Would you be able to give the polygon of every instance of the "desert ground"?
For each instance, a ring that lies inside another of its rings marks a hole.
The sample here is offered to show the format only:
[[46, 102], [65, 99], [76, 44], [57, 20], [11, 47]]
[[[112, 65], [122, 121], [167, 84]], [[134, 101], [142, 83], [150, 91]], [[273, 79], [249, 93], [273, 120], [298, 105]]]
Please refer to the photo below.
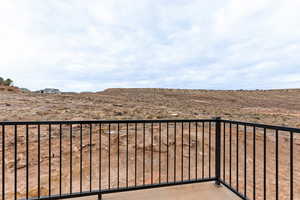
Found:
[[245, 90], [233, 91], [192, 90], [160, 89], [107, 89], [102, 92], [90, 93], [37, 94], [35, 93], [22, 93], [17, 90], [9, 91], [0, 88], [0, 104], [1, 112], [0, 121], [49, 120], [82, 120], [105, 119], [167, 119], [176, 118], [180, 119], [185, 118], [209, 118], [219, 116], [225, 119], [230, 119], [296, 127], [300, 128], [300, 89], [272, 90], [259, 90], [249, 91]]
[[[232, 91], [157, 89], [108, 89], [101, 92], [89, 93], [42, 94], [27, 92], [22, 92], [16, 88], [9, 88], [1, 87], [0, 92], [0, 121], [88, 120], [113, 119], [206, 119], [218, 116], [228, 119], [300, 128], [300, 89], [272, 90], [244, 90]], [[92, 143], [90, 139], [89, 125], [83, 125], [82, 130], [83, 140], [80, 146], [80, 127], [77, 123], [71, 127], [67, 125], [62, 126], [63, 135], [62, 148], [62, 193], [70, 193], [70, 159], [73, 165], [72, 172], [72, 189], [74, 193], [80, 190], [80, 164], [81, 152], [83, 161], [82, 167], [83, 191], [91, 189], [108, 188], [108, 163], [110, 159], [111, 173], [110, 187], [114, 188], [120, 186], [133, 185], [137, 178], [137, 184], [162, 182], [194, 178], [209, 177], [209, 160], [211, 160], [211, 175], [214, 175], [214, 145], [209, 149], [209, 124], [186, 123], [182, 124], [170, 124], [168, 140], [165, 123], [161, 128], [155, 123], [151, 128], [151, 124], [146, 124], [145, 141], [143, 145], [143, 129], [142, 124], [138, 124], [136, 137], [135, 132], [135, 124], [129, 124], [128, 129], [124, 124], [120, 125], [118, 135], [116, 125], [111, 125], [110, 130], [107, 124], [100, 127], [96, 124], [92, 125]], [[49, 126], [41, 126], [41, 177], [41, 195], [49, 195], [49, 160], [51, 160], [51, 194], [57, 194], [59, 190], [59, 143], [60, 129], [59, 125], [52, 125], [51, 130], [51, 142], [49, 146]], [[7, 199], [13, 199], [14, 151], [14, 127], [6, 127], [5, 132], [6, 194]], [[289, 184], [288, 180], [289, 164], [288, 156], [289, 148], [289, 135], [285, 133], [280, 133], [280, 199], [288, 199]], [[29, 176], [30, 196], [37, 196], [37, 147], [37, 126], [32, 124], [29, 128]], [[25, 195], [26, 143], [25, 126], [20, 126], [18, 137], [18, 197], [22, 199]], [[268, 133], [267, 141], [268, 147], [268, 171], [270, 175], [267, 180], [268, 186], [268, 199], [274, 199], [274, 153], [274, 133]], [[261, 131], [257, 131], [256, 141], [257, 145], [257, 199], [262, 199], [262, 136]], [[300, 161], [295, 155], [294, 186], [294, 199], [300, 199], [300, 172], [298, 168]], [[248, 156], [247, 161], [248, 180], [247, 191], [250, 199], [252, 199], [252, 174], [253, 156]], [[226, 170], [225, 179], [229, 181], [229, 137], [227, 133], [225, 141], [226, 146], [225, 165]], [[252, 153], [253, 144], [251, 131], [247, 132], [247, 142], [248, 155]], [[243, 131], [233, 131], [233, 138], [239, 136], [240, 151], [243, 152]], [[300, 153], [300, 137], [295, 135], [294, 154]], [[243, 177], [243, 158], [240, 154], [238, 175]], [[236, 147], [237, 141], [233, 139], [232, 146], [233, 156], [236, 156]], [[232, 163], [232, 175], [237, 173], [235, 158]], [[211, 144], [214, 144], [214, 129], [212, 123], [211, 132]], [[239, 190], [243, 192], [243, 179], [239, 178]], [[169, 162], [169, 177], [165, 176], [167, 161]], [[93, 156], [92, 172], [90, 168], [89, 155]], [[145, 178], [142, 168], [145, 156]], [[235, 188], [236, 180], [233, 176], [232, 181]], [[126, 168], [126, 156], [130, 162]], [[135, 157], [138, 168], [134, 169]], [[50, 158], [48, 146], [52, 148]], [[159, 174], [159, 165], [161, 169], [161, 178]], [[174, 166], [178, 172], [174, 175]], [[227, 125], [225, 132], [230, 132]], [[92, 185], [90, 189], [90, 172]], [[118, 157], [120, 165], [118, 170]], [[173, 136], [176, 129], [177, 135]], [[201, 130], [205, 130], [203, 136]], [[110, 141], [111, 147], [107, 147]], [[70, 150], [71, 139], [72, 145]]]

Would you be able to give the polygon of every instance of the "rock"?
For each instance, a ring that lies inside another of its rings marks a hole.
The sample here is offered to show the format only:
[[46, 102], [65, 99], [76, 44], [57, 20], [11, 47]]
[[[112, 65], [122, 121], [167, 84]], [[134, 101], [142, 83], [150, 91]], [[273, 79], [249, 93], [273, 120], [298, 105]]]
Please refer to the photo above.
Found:
[[123, 105], [121, 104], [113, 104], [113, 106], [119, 107], [123, 107]]
[[117, 134], [117, 131], [104, 131], [104, 134]]
[[124, 114], [121, 112], [115, 112], [114, 115], [117, 116], [122, 116]]
[[22, 169], [26, 167], [26, 164], [21, 163], [20, 165], [18, 162], [17, 167], [17, 169]]
[[6, 165], [9, 169], [14, 167], [14, 160], [9, 160], [11, 161], [6, 161]]
[[82, 150], [83, 149], [87, 147], [94, 146], [97, 144], [93, 143], [91, 144], [87, 144], [82, 146]]

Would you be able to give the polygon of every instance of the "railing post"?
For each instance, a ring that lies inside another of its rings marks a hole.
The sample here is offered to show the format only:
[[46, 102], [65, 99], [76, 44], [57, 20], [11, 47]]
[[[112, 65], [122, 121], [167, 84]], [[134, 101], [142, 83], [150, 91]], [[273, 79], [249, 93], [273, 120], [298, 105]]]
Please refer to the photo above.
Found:
[[215, 169], [216, 181], [216, 185], [220, 185], [220, 181], [221, 165], [220, 167], [221, 161], [221, 117], [216, 117], [214, 118], [215, 122], [215, 132], [216, 130], [215, 137]]

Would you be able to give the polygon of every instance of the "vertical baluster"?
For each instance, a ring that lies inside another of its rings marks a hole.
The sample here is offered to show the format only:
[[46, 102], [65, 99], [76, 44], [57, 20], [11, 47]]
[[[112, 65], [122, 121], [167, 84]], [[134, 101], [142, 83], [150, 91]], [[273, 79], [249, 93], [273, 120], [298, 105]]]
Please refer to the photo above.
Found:
[[137, 186], [137, 123], [135, 123], [135, 186]]
[[[41, 132], [40, 128], [41, 128], [39, 124], [38, 125], [38, 198], [40, 198], [41, 194]], [[61, 182], [61, 179], [60, 180]]]
[[[102, 190], [102, 125], [100, 122], [99, 127], [99, 170], [98, 168], [99, 172], [99, 190]], [[119, 124], [118, 125], [119, 127]], [[119, 182], [118, 183], [119, 185]]]
[[253, 126], [253, 200], [256, 200], [256, 128], [257, 127]]
[[129, 142], [128, 137], [128, 133], [129, 135], [128, 128], [128, 122], [126, 125], [126, 187], [128, 187], [128, 169], [129, 171], [128, 166], [128, 158], [129, 160], [128, 156], [129, 152], [128, 151], [128, 140]]
[[14, 199], [17, 200], [17, 192], [18, 194], [17, 185], [18, 180], [17, 177], [17, 151], [18, 151], [17, 146], [17, 125], [15, 125], [14, 128]]
[[5, 125], [2, 125], [2, 199], [5, 200]]
[[49, 145], [48, 143], [49, 147], [48, 150], [49, 150], [48, 154], [49, 160], [49, 164], [48, 169], [49, 167], [48, 171], [49, 169], [48, 173], [49, 171], [48, 175], [49, 174], [48, 176], [49, 180], [47, 181], [49, 181], [48, 185], [49, 187], [48, 192], [49, 190], [49, 196], [51, 196], [51, 124], [49, 124], [49, 130], [48, 128], [49, 136]]
[[279, 193], [278, 173], [279, 166], [278, 162], [279, 158], [278, 147], [278, 130], [276, 130], [275, 135], [275, 156], [276, 156], [275, 160], [276, 164], [275, 169], [276, 167], [275, 173], [276, 189], [275, 193], [276, 197], [276, 200], [280, 199], [279, 198], [279, 196], [278, 191]]
[[177, 146], [176, 139], [176, 129], [177, 125], [175, 121], [174, 126], [174, 182], [176, 182], [176, 144]]
[[232, 184], [232, 124], [230, 121], [229, 128], [229, 135], [230, 133], [229, 138], [229, 144], [230, 142], [229, 151], [229, 184], [231, 188]]
[[90, 146], [89, 151], [90, 149], [90, 171], [89, 169], [90, 173], [90, 191], [92, 191], [92, 124], [90, 124], [89, 127], [90, 139], [89, 137], [90, 141], [89, 142]]
[[[204, 177], [204, 172], [205, 174], [204, 165], [204, 149], [205, 151], [204, 146], [204, 138], [205, 124], [206, 123], [202, 122], [202, 180]], [[210, 161], [209, 163], [209, 170], [210, 168]]]
[[111, 175], [111, 124], [109, 124], [108, 127], [108, 189], [110, 189]]
[[195, 178], [197, 181], [198, 177], [198, 124], [199, 123], [195, 122], [195, 134], [196, 132], [195, 136], [196, 140], [194, 141], [196, 141], [195, 154]]
[[120, 163], [120, 126], [119, 122], [117, 126], [118, 138], [118, 148], [117, 146], [118, 150], [118, 159], [117, 157], [118, 161], [117, 159], [118, 164], [117, 162], [118, 167], [116, 168], [118, 168], [117, 171], [118, 169], [117, 176], [118, 182], [117, 184], [119, 189], [120, 179], [120, 165], [119, 167]]
[[244, 196], [247, 197], [247, 127], [248, 126], [244, 125]]
[[220, 117], [216, 117], [215, 120], [215, 154], [215, 174], [216, 180], [215, 184], [218, 185], [220, 185], [221, 175], [221, 119]]
[[82, 162], [83, 164], [82, 155], [82, 139], [83, 141], [82, 132], [82, 124], [80, 124], [80, 193], [82, 193], [82, 175], [83, 177], [82, 172]]
[[145, 185], [145, 123], [143, 123], [143, 185]]
[[263, 159], [263, 196], [264, 200], [266, 200], [266, 152], [267, 154], [266, 149], [266, 128], [264, 128], [264, 134], [263, 139], [264, 137], [263, 141], [264, 139], [263, 154], [264, 158]]
[[72, 136], [73, 138], [72, 133], [72, 124], [69, 125], [70, 131], [69, 129], [70, 133], [69, 132], [70, 136], [70, 147], [69, 145], [70, 150], [69, 148], [70, 154], [70, 164], [69, 162], [70, 166], [69, 165], [70, 169], [70, 194], [72, 194], [72, 172], [73, 174], [72, 169], [73, 171], [72, 164], [72, 157], [73, 159], [72, 152], [72, 148], [73, 144], [72, 146], [73, 141], [71, 140], [73, 140]]
[[[62, 194], [62, 124], [59, 124], [59, 191], [60, 197]], [[39, 154], [38, 171], [39, 177], [38, 181], [39, 187], [38, 186], [39, 190], [39, 197], [40, 195], [40, 153]], [[40, 126], [38, 126], [38, 134], [39, 142], [38, 140], [39, 149], [38, 151], [40, 152]]]
[[[211, 134], [212, 136], [211, 131], [211, 122], [209, 122], [209, 178], [211, 178]], [[204, 146], [203, 148], [203, 153], [204, 151]], [[204, 141], [204, 138], [203, 139]], [[204, 158], [204, 155], [203, 156]]]
[[223, 122], [223, 181], [226, 182], [226, 175], [225, 177], [226, 173], [226, 124], [227, 123]]
[[184, 151], [184, 124], [182, 121], [181, 126], [181, 136], [182, 142], [181, 140], [182, 145], [181, 150], [181, 179], [183, 182], [183, 177], [184, 169], [183, 171], [184, 165], [183, 167], [184, 163], [184, 160], [183, 162], [184, 156], [183, 157]]
[[191, 173], [191, 160], [190, 156], [191, 158], [190, 152], [191, 154], [191, 129], [190, 122], [187, 124], [189, 124], [188, 128], [189, 134], [188, 138], [189, 140], [189, 160], [188, 171], [188, 175], [190, 181], [191, 174], [190, 171]]
[[239, 126], [240, 125], [236, 124], [236, 177], [237, 191], [239, 191]]
[[29, 138], [28, 131], [29, 133], [28, 128], [28, 123], [26, 126], [26, 199], [28, 199], [29, 195]]
[[161, 183], [161, 123], [159, 123], [159, 183]]
[[167, 121], [167, 184], [169, 181], [169, 124]]
[[293, 149], [293, 133], [291, 130], [290, 135], [290, 200], [293, 200], [294, 193], [293, 182], [294, 181], [293, 178], [293, 167], [294, 169], [293, 162], [293, 154], [294, 150]]
[[153, 123], [151, 123], [151, 184], [153, 184]]

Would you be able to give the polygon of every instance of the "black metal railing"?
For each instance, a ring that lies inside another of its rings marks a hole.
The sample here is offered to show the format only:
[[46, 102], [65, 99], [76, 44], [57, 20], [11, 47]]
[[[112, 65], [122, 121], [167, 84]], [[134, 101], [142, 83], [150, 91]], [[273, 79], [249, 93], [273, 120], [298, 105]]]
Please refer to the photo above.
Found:
[[1, 199], [57, 199], [96, 195], [101, 198], [101, 194], [167, 186], [191, 183], [214, 181], [219, 185], [223, 185], [243, 199], [299, 199], [299, 186], [300, 171], [293, 166], [300, 161], [296, 156], [299, 151], [297, 133], [300, 133], [300, 129], [224, 120], [215, 117], [214, 119], [176, 120], [126, 120], [94, 121], [54, 121], [32, 122], [0, 122], [1, 144]]
[[253, 123], [225, 120], [221, 120], [221, 153], [221, 171], [220, 182], [243, 199], [252, 199], [250, 200], [262, 199], [266, 200], [273, 199], [279, 200], [286, 199], [300, 199], [300, 173], [299, 169], [294, 167], [295, 164], [299, 164], [300, 161], [295, 152], [300, 153], [299, 143], [300, 135], [300, 129]]
[[36, 122], [0, 122], [1, 132], [1, 175], [1, 199], [57, 199], [109, 193], [190, 183], [216, 180], [215, 171], [215, 147], [213, 143], [215, 136], [215, 120], [128, 120], [124, 121], [58, 121]]

